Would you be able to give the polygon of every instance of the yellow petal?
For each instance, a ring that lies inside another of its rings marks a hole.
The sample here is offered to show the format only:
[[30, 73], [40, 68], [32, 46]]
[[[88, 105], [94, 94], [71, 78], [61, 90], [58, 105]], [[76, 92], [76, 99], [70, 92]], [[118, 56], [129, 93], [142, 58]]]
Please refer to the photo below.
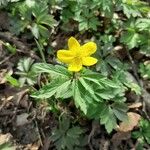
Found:
[[89, 42], [87, 43], [82, 46], [81, 45], [82, 56], [89, 56], [94, 53], [96, 52], [97, 47], [96, 43], [92, 42]]
[[71, 63], [73, 61], [74, 57], [74, 53], [72, 51], [66, 50], [58, 50], [57, 53], [57, 57], [61, 62], [66, 63]]
[[83, 57], [82, 62], [82, 64], [86, 66], [90, 66], [96, 64], [98, 60], [96, 58], [90, 57]]
[[71, 64], [70, 62], [68, 69], [69, 71], [78, 72], [82, 69], [82, 63], [83, 62], [74, 60]]
[[69, 37], [68, 44], [69, 50], [76, 50], [80, 49], [80, 45], [78, 41], [73, 37], [71, 37], [70, 39]]

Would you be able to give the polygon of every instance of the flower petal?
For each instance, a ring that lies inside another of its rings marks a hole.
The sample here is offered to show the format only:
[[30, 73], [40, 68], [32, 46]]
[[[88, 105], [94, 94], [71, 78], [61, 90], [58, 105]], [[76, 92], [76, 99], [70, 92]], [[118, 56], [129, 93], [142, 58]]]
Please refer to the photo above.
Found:
[[96, 58], [90, 57], [83, 57], [82, 60], [82, 64], [86, 66], [90, 66], [96, 64], [98, 60]]
[[68, 70], [70, 71], [79, 72], [82, 68], [82, 63], [83, 62], [74, 60], [73, 62], [69, 64]]
[[57, 57], [61, 62], [66, 63], [71, 63], [73, 61], [74, 57], [74, 53], [72, 51], [66, 50], [58, 50], [57, 53]]
[[76, 50], [80, 49], [80, 45], [78, 41], [73, 37], [71, 37], [70, 39], [69, 37], [68, 44], [69, 50]]
[[94, 53], [96, 52], [97, 47], [96, 43], [92, 42], [89, 42], [87, 43], [82, 46], [81, 45], [82, 56], [89, 56]]

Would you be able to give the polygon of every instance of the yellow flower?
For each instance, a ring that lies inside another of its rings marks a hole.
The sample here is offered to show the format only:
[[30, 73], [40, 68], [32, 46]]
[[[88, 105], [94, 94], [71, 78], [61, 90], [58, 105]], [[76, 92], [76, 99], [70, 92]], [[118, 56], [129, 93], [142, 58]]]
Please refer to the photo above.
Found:
[[89, 56], [96, 52], [97, 47], [95, 43], [93, 42], [89, 42], [81, 46], [80, 45], [78, 41], [73, 37], [70, 38], [69, 38], [68, 42], [68, 46], [69, 50], [63, 50], [65, 49], [59, 50], [58, 49], [57, 55], [58, 59], [62, 62], [68, 64], [68, 70], [70, 71], [79, 72], [82, 68], [83, 64], [85, 66], [90, 66], [96, 64], [98, 60], [95, 58]]

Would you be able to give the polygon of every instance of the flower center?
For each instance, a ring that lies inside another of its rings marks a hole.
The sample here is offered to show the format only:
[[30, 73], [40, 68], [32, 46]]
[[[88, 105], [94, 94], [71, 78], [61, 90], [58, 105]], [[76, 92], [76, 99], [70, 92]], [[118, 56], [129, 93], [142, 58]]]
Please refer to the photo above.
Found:
[[81, 61], [83, 59], [79, 56], [75, 56], [77, 57], [73, 58], [77, 61]]

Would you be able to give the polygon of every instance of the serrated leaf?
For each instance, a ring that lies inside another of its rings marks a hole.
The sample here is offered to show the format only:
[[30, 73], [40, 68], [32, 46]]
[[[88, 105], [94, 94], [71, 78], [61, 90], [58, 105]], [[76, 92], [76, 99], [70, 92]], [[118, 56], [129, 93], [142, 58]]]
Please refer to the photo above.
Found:
[[74, 80], [72, 83], [74, 93], [73, 91], [73, 95], [76, 107], [82, 109], [80, 110], [84, 112], [84, 114], [87, 114], [87, 107], [85, 99], [83, 99], [84, 92], [83, 94], [82, 92], [82, 88], [79, 84], [78, 81]]
[[38, 25], [38, 29], [41, 36], [45, 38], [49, 38], [50, 34], [48, 29], [42, 25]]
[[33, 70], [37, 73], [48, 73], [55, 76], [57, 75], [58, 76], [66, 77], [70, 77], [70, 75], [71, 75], [65, 67], [59, 65], [55, 65], [55, 66], [50, 64], [44, 63], [37, 63], [33, 65]]
[[61, 137], [61, 133], [60, 130], [55, 129], [52, 133], [51, 138], [52, 141], [56, 141], [57, 140]]
[[146, 31], [150, 29], [150, 19], [144, 18], [139, 18], [141, 19], [137, 19], [136, 23], [136, 27], [139, 28], [140, 31], [146, 30]]
[[72, 128], [68, 130], [67, 135], [68, 136], [72, 138], [77, 138], [81, 135], [80, 134], [84, 133], [83, 129], [80, 129], [82, 128], [75, 126], [77, 127], [72, 127]]
[[102, 104], [100, 118], [101, 118], [100, 121], [101, 124], [104, 124], [107, 131], [109, 134], [115, 127], [116, 129], [117, 123], [117, 122], [113, 112], [111, 108], [108, 106], [104, 104], [103, 106]]
[[0, 145], [0, 150], [16, 150], [16, 147], [11, 145], [11, 143], [5, 143]]
[[54, 130], [52, 135], [51, 138], [53, 140], [56, 147], [56, 149], [66, 149], [71, 150], [75, 149], [76, 146], [80, 146], [81, 147], [85, 146], [85, 142], [83, 141], [84, 139], [83, 134], [85, 131], [81, 128], [77, 126], [72, 126], [74, 127], [70, 128], [71, 124], [70, 123], [70, 119], [66, 118], [68, 117], [63, 115], [61, 120], [59, 122], [59, 128]]
[[141, 14], [139, 10], [137, 9], [139, 8], [134, 5], [130, 4], [122, 4], [123, 8], [123, 11], [125, 15], [129, 18], [132, 16], [134, 17], [138, 17], [137, 16], [141, 17]]
[[120, 86], [118, 84], [111, 80], [102, 78], [103, 79], [101, 79], [98, 81], [104, 85], [108, 86], [109, 87], [116, 88], [120, 88]]
[[83, 78], [96, 84], [101, 87], [102, 87], [104, 86], [100, 83], [102, 82], [99, 82], [99, 80], [103, 80], [107, 79], [107, 78], [98, 73], [94, 72], [88, 72], [82, 75]]
[[80, 76], [79, 81], [83, 86], [85, 89], [86, 90], [91, 94], [94, 94], [94, 90], [92, 84], [89, 83], [91, 82], [87, 82], [89, 81], [85, 79], [81, 77]]
[[114, 98], [115, 96], [115, 94], [114, 94], [112, 89], [107, 89], [109, 90], [103, 89], [97, 89], [95, 92], [96, 97], [102, 99], [108, 100]]
[[8, 74], [5, 75], [5, 80], [11, 84], [12, 86], [19, 87], [20, 85], [20, 84], [17, 79], [16, 79], [10, 75]]
[[77, 140], [67, 136], [65, 139], [66, 141], [66, 146], [68, 150], [73, 150], [74, 145], [76, 141]]
[[133, 30], [129, 30], [125, 32], [121, 37], [121, 42], [122, 42], [128, 46], [129, 48], [130, 49], [131, 49], [138, 46], [139, 45], [140, 37], [138, 33], [137, 33]]
[[57, 97], [62, 95], [59, 94], [62, 93], [66, 92], [66, 87], [68, 88], [71, 82], [71, 80], [60, 79], [56, 78], [58, 79], [52, 80], [54, 81], [50, 83], [41, 88], [39, 91], [35, 92], [31, 95], [31, 97], [39, 99], [45, 99], [49, 98], [54, 95], [55, 95], [56, 93]]
[[68, 116], [62, 116], [62, 118], [59, 122], [59, 128], [62, 132], [63, 133], [67, 132], [70, 126], [70, 119], [66, 117]]
[[126, 104], [124, 103], [115, 103], [112, 105], [112, 109], [116, 117], [121, 121], [127, 121], [128, 118], [127, 113], [128, 108]]
[[41, 15], [37, 17], [37, 22], [40, 24], [42, 24], [52, 27], [55, 25], [53, 24], [57, 22], [54, 20], [52, 15], [44, 14]]
[[38, 39], [39, 37], [39, 29], [37, 24], [34, 24], [31, 29], [32, 33], [34, 36], [34, 37]]

